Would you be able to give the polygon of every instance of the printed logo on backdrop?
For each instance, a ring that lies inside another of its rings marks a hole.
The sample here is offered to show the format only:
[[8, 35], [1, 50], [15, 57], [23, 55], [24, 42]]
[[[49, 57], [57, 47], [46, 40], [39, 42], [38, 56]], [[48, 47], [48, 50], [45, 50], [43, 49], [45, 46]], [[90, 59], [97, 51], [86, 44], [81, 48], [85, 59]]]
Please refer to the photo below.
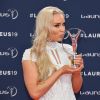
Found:
[[100, 19], [100, 15], [98, 14], [85, 14], [87, 15], [81, 14], [81, 19]]
[[100, 90], [89, 90], [85, 91], [80, 91], [80, 95], [83, 96], [83, 95], [88, 96], [100, 96]]
[[80, 37], [87, 39], [91, 38], [92, 39], [99, 39], [100, 37], [100, 33], [99, 32], [97, 33], [88, 33], [90, 34], [82, 33], [81, 32]]
[[30, 37], [34, 39], [35, 37], [36, 36], [32, 33], [30, 33], [29, 36]]
[[100, 71], [96, 71], [92, 70], [94, 71], [83, 71], [81, 72], [82, 76], [87, 77], [100, 77]]
[[[35, 13], [30, 13], [30, 18], [36, 18], [37, 14]], [[71, 16], [69, 14], [65, 14], [65, 18], [67, 19]]]
[[18, 18], [18, 13], [17, 9], [8, 9], [8, 10], [0, 12], [0, 18], [12, 18], [10, 19], [14, 20]]
[[98, 58], [96, 57], [100, 57], [100, 52], [92, 52], [94, 53], [90, 52], [85, 52], [87, 53], [81, 53], [83, 57], [93, 57], [91, 58], [95, 57]]
[[9, 47], [7, 50], [3, 51], [0, 50], [0, 56], [4, 56], [7, 57], [8, 56], [12, 58], [16, 58], [18, 56], [18, 52], [17, 48], [13, 47]]
[[17, 88], [14, 86], [8, 86], [3, 89], [0, 89], [0, 95], [9, 95], [11, 97], [15, 97], [16, 96], [18, 91], [17, 92]]
[[18, 32], [0, 32], [0, 37], [18, 37]]
[[17, 70], [0, 70], [0, 76], [17, 76], [18, 73]]

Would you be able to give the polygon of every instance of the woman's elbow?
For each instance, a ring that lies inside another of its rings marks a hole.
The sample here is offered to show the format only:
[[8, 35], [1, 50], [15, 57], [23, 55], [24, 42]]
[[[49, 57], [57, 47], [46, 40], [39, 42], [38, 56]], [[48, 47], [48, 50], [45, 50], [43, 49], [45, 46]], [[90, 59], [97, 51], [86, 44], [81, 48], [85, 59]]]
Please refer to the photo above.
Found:
[[75, 87], [73, 87], [74, 94], [75, 92], [76, 94], [79, 93], [82, 87], [82, 84], [81, 86]]
[[82, 82], [81, 80], [80, 84], [78, 84], [74, 86], [73, 85], [73, 89], [74, 93], [79, 93], [82, 87], [83, 80]]
[[79, 93], [80, 89], [74, 89], [74, 93], [76, 94]]
[[33, 99], [38, 100], [40, 97], [39, 93], [31, 92], [33, 93], [29, 93], [30, 97]]

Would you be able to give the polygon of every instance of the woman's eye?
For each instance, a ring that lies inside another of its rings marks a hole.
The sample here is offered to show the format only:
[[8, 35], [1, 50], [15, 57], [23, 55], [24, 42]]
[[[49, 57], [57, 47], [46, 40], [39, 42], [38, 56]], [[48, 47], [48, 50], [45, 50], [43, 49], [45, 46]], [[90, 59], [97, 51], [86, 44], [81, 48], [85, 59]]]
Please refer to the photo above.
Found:
[[59, 27], [61, 25], [54, 25], [55, 27]]
[[61, 25], [65, 26], [65, 23], [64, 23]]
[[65, 23], [61, 24], [57, 24], [53, 26], [55, 27], [65, 26]]

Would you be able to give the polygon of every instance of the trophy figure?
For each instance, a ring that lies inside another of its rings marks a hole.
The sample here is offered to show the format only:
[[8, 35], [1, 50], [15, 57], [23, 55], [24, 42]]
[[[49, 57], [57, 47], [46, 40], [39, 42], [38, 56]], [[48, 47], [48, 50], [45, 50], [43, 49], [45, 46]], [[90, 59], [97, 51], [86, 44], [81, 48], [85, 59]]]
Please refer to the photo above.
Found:
[[[73, 53], [68, 53], [68, 51], [66, 51], [67, 53], [70, 55], [71, 61], [72, 62], [72, 67], [76, 68], [78, 65], [76, 65], [74, 64], [74, 59], [75, 59], [77, 53], [77, 42], [80, 34], [82, 32], [82, 33], [86, 33], [82, 30], [78, 28], [71, 28], [69, 29], [65, 32], [65, 37], [64, 37], [64, 40], [67, 39], [68, 37], [70, 37], [72, 44]], [[62, 46], [63, 46], [63, 45]], [[64, 47], [63, 47], [64, 48]], [[64, 50], [65, 50], [65, 49]]]

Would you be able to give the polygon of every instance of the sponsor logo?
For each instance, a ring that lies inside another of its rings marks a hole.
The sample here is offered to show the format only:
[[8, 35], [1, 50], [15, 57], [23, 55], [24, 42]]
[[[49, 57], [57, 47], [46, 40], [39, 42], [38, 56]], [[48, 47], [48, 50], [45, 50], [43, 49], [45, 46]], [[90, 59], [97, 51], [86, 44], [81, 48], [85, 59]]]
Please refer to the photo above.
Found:
[[82, 75], [86, 77], [100, 77], [100, 71], [85, 71], [81, 72]]
[[100, 15], [96, 14], [89, 14], [85, 15], [81, 14], [81, 19], [100, 19]]
[[100, 53], [94, 52], [93, 53], [87, 52], [89, 53], [81, 53], [83, 57], [100, 57]]
[[90, 96], [88, 95], [93, 96], [100, 96], [100, 91], [98, 90], [91, 90], [93, 91], [88, 90], [86, 91], [80, 91], [80, 94], [81, 96], [84, 95]]
[[69, 14], [65, 14], [65, 18], [67, 19], [71, 16]]
[[9, 95], [11, 97], [15, 97], [17, 94], [17, 88], [14, 86], [9, 86], [4, 89], [0, 90], [0, 95]]
[[30, 18], [36, 18], [36, 13], [30, 13]]
[[32, 33], [30, 33], [30, 37], [34, 37], [35, 35]]
[[12, 47], [9, 48], [5, 51], [0, 51], [0, 56], [11, 56], [11, 58], [16, 58], [18, 54], [18, 50], [16, 48]]
[[93, 33], [85, 34], [87, 33], [82, 33], [81, 32], [80, 37], [87, 39], [90, 38], [94, 38], [95, 39], [100, 38], [100, 33]]
[[35, 39], [35, 34], [31, 33], [30, 32], [30, 37], [33, 39]]
[[[30, 13], [30, 18], [36, 18], [37, 14], [36, 16], [36, 13]], [[65, 18], [69, 19], [68, 18], [71, 16], [69, 14], [65, 14]]]
[[16, 70], [12, 71], [13, 70], [0, 70], [0, 76], [16, 76], [18, 73]]
[[18, 18], [18, 11], [15, 9], [8, 9], [8, 10], [4, 12], [5, 11], [1, 12], [0, 13], [0, 18], [8, 18], [8, 17], [12, 19], [13, 19], [13, 20]]
[[18, 33], [16, 32], [0, 32], [0, 37], [18, 37]]

